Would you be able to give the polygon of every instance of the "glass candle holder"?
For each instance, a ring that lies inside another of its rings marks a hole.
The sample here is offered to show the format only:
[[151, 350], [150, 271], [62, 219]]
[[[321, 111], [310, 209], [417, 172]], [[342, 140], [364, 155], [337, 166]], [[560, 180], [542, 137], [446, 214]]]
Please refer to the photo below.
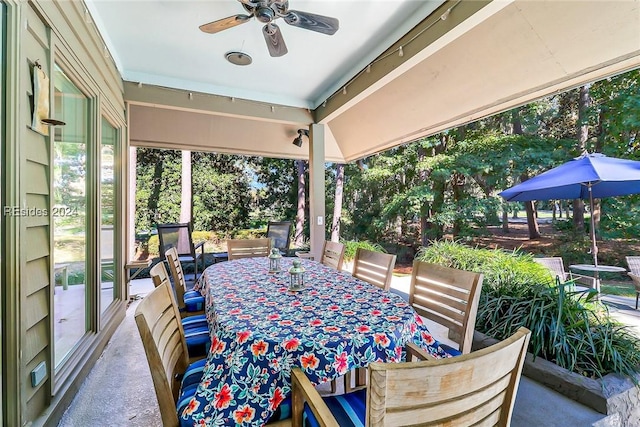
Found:
[[289, 290], [301, 290], [304, 286], [304, 275], [305, 269], [301, 266], [301, 262], [298, 260], [294, 260], [293, 265], [289, 270], [290, 279]]
[[271, 251], [270, 255], [268, 256], [269, 260], [269, 273], [273, 273], [281, 271], [281, 260], [282, 256], [277, 248], [273, 248]]

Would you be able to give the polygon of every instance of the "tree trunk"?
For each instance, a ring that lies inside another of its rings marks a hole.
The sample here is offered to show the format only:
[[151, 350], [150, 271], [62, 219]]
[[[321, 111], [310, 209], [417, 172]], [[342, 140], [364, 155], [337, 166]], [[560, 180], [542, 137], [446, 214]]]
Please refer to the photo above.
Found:
[[503, 204], [502, 217], [502, 230], [506, 233], [510, 232], [509, 231], [509, 226], [508, 215], [509, 213], [506, 205]]
[[[590, 105], [589, 85], [585, 85], [580, 87], [579, 91], [578, 110], [577, 135], [577, 147], [580, 152], [586, 152], [586, 141], [587, 143], [589, 133], [587, 112]], [[574, 228], [579, 231], [584, 231], [584, 202], [579, 199], [573, 200], [573, 220]]]
[[[432, 214], [429, 218], [433, 218], [433, 214], [436, 214], [442, 211], [445, 201], [445, 195], [446, 183], [438, 180], [439, 181], [435, 181], [433, 186], [434, 198], [432, 205]], [[431, 230], [431, 235], [434, 240], [438, 240], [442, 238], [444, 234], [444, 230], [442, 224], [434, 223], [432, 219], [429, 223], [429, 227], [428, 230]]]
[[336, 164], [336, 182], [334, 200], [334, 209], [331, 233], [331, 241], [338, 242], [340, 235], [340, 225], [343, 197], [344, 175], [344, 164]]
[[538, 224], [535, 217], [535, 209], [533, 201], [528, 201], [524, 203], [527, 216], [527, 222], [529, 233], [529, 239], [535, 239], [540, 238], [540, 234]]
[[304, 233], [305, 211], [306, 204], [305, 201], [305, 164], [304, 160], [296, 160], [296, 164], [298, 181], [297, 213], [296, 218], [296, 223], [294, 239], [294, 245], [297, 247], [301, 247], [304, 243]]
[[[456, 172], [453, 177], [451, 184], [452, 185], [453, 199], [456, 205], [460, 205], [459, 204], [463, 197], [463, 190], [465, 182], [465, 176]], [[460, 216], [455, 216], [454, 221], [452, 233], [454, 237], [458, 237], [463, 227], [464, 221]]]
[[181, 175], [181, 193], [180, 214], [180, 218], [179, 222], [183, 223], [192, 221], [192, 174], [191, 151], [183, 150], [182, 152]]
[[163, 158], [159, 156], [158, 160], [154, 166], [154, 173], [152, 183], [152, 189], [148, 201], [148, 210], [150, 217], [151, 215], [150, 222], [152, 224], [156, 224], [161, 221], [160, 215], [158, 211], [158, 207], [162, 184], [162, 177], [163, 169], [164, 165]]

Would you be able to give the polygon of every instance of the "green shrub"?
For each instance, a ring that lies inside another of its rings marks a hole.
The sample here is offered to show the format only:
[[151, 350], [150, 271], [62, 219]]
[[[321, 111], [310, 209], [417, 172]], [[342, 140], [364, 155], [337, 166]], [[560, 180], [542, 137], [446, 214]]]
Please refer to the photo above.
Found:
[[247, 229], [235, 230], [233, 233], [233, 239], [247, 239], [264, 238], [266, 235], [266, 228], [261, 228], [257, 229]]
[[149, 238], [147, 243], [148, 251], [150, 256], [158, 256], [159, 254], [159, 238], [157, 234], [154, 234]]
[[484, 273], [483, 285], [476, 323], [476, 329], [497, 339], [504, 339], [512, 334], [522, 325], [532, 331], [529, 351], [573, 372], [590, 377], [600, 377], [612, 372], [629, 376], [635, 382], [634, 375], [640, 372], [640, 339], [628, 332], [628, 328], [612, 320], [605, 306], [594, 300], [595, 291], [565, 291], [566, 286], [552, 282], [546, 269], [533, 261], [531, 256], [515, 252], [509, 253], [498, 250], [473, 249], [456, 242], [438, 241], [418, 252], [418, 259], [460, 269]]
[[419, 249], [416, 259], [458, 269], [483, 273], [483, 289], [490, 287], [498, 291], [504, 290], [514, 295], [527, 294], [532, 284], [543, 284], [548, 285], [552, 282], [552, 278], [547, 269], [541, 265], [532, 261], [532, 256], [517, 251], [508, 252], [498, 249], [474, 249], [457, 242], [449, 240], [434, 241], [429, 247]]
[[386, 252], [382, 246], [376, 243], [372, 243], [367, 241], [342, 241], [345, 247], [344, 257], [343, 260], [347, 262], [354, 260], [357, 249], [361, 248], [377, 252]]

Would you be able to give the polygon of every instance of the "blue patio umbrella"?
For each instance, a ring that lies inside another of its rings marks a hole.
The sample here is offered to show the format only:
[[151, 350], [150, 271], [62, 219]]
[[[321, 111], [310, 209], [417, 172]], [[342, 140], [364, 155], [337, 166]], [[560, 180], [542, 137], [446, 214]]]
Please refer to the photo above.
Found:
[[[628, 195], [640, 193], [640, 161], [629, 160], [610, 157], [597, 153], [587, 153], [499, 193], [506, 201], [521, 201], [571, 199], [588, 199], [590, 204], [590, 210], [593, 214], [593, 198], [599, 198]], [[598, 266], [594, 218], [592, 213], [591, 218], [591, 229], [592, 251], [594, 259], [594, 265]]]

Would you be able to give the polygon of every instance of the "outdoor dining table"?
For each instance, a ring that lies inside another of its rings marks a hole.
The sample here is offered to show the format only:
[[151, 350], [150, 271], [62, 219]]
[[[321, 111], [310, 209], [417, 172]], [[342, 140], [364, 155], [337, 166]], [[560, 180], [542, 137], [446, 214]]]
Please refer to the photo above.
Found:
[[288, 290], [290, 258], [282, 258], [283, 272], [269, 273], [269, 261], [266, 257], [240, 259], [212, 265], [205, 270], [196, 286], [205, 297], [206, 310], [212, 341], [203, 376], [194, 397], [180, 417], [190, 425], [223, 426], [231, 425], [263, 426], [290, 392], [290, 375], [292, 367], [301, 367], [316, 386], [338, 377], [357, 367], [365, 367], [374, 361], [399, 362], [403, 359], [403, 346], [411, 341], [436, 357], [448, 357], [415, 312], [400, 296], [385, 291], [353, 277], [348, 273], [330, 268], [316, 261], [299, 259], [305, 269], [304, 289], [296, 292]]
[[622, 267], [605, 265], [600, 264], [596, 265], [592, 264], [577, 264], [569, 266], [570, 270], [576, 270], [592, 272], [594, 273], [595, 288], [599, 295], [601, 288], [601, 282], [600, 278], [599, 273], [603, 272], [608, 273], [626, 273], [626, 269]]

